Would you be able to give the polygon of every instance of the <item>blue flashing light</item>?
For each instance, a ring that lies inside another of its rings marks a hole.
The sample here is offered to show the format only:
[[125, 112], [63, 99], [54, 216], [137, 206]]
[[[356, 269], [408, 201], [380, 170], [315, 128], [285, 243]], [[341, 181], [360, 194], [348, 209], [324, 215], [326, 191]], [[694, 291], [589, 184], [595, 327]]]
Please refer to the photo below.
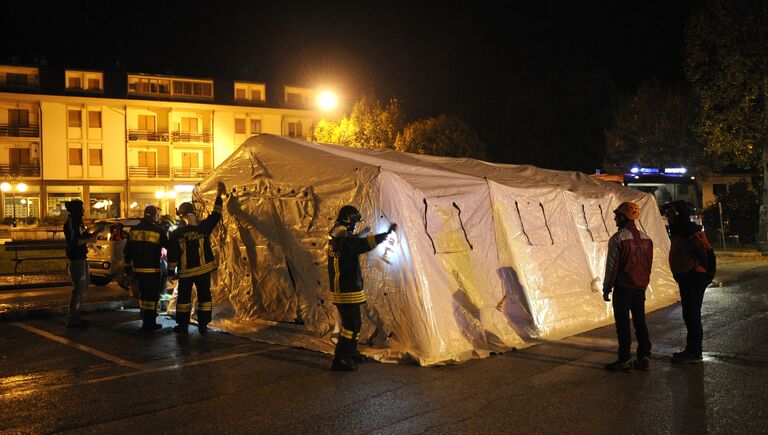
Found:
[[684, 167], [672, 167], [670, 168], [666, 168], [665, 167], [664, 172], [668, 174], [683, 174], [687, 173], [687, 169]]
[[635, 166], [636, 167], [632, 167], [630, 170], [631, 173], [634, 174], [638, 173], [640, 169], [639, 168]]

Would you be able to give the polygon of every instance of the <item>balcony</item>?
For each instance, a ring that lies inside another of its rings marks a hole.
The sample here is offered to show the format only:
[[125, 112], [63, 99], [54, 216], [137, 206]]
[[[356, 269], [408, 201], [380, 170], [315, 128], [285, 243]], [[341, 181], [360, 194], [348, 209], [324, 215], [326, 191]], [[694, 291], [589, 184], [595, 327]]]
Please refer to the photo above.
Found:
[[131, 178], [170, 178], [170, 167], [158, 167], [154, 166], [150, 167], [144, 166], [128, 166], [128, 176]]
[[12, 164], [10, 165], [0, 165], [0, 176], [12, 176], [16, 177], [20, 176], [25, 177], [40, 177], [40, 169], [38, 165], [24, 164]]
[[207, 177], [211, 170], [210, 168], [194, 168], [176, 167], [172, 169], [173, 177], [176, 178], [194, 179]]
[[127, 140], [132, 141], [139, 141], [162, 142], [169, 142], [169, 130], [147, 130], [129, 129], [127, 132]]
[[207, 143], [211, 143], [211, 135], [209, 132], [197, 133], [188, 132], [180, 131], [176, 131], [172, 132], [172, 142], [190, 142]]
[[21, 137], [39, 137], [39, 126], [35, 124], [24, 125], [12, 124], [0, 124], [0, 136]]

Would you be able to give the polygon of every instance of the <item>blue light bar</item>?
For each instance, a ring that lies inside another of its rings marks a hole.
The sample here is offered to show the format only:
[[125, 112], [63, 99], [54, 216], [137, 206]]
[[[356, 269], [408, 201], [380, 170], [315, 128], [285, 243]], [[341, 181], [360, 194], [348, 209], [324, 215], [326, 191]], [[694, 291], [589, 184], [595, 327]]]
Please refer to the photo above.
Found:
[[642, 174], [656, 174], [660, 173], [660, 169], [658, 168], [639, 168], [639, 172]]
[[687, 173], [687, 169], [684, 167], [673, 167], [671, 168], [666, 168], [665, 167], [664, 172], [670, 174], [683, 174]]

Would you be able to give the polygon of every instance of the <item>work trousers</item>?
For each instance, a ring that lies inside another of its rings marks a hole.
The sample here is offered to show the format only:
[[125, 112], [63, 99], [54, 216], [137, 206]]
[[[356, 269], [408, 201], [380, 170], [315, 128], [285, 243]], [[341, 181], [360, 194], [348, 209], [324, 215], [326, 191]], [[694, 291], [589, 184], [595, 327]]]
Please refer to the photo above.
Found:
[[675, 274], [674, 277], [678, 284], [680, 293], [683, 317], [687, 330], [686, 345], [685, 352], [700, 358], [702, 356], [703, 340], [703, 329], [701, 321], [701, 309], [705, 291], [710, 281], [704, 273], [697, 272], [693, 270], [683, 274]]
[[357, 341], [362, 324], [360, 306], [359, 302], [354, 304], [335, 304], [341, 317], [341, 330], [338, 341], [335, 348], [334, 360], [342, 360], [348, 362], [357, 354]]
[[72, 291], [69, 306], [68, 323], [73, 324], [78, 324], [80, 320], [79, 312], [81, 303], [85, 295], [90, 284], [90, 273], [87, 259], [69, 259], [69, 270], [72, 282]]
[[645, 318], [645, 289], [641, 290], [626, 288], [614, 288], [613, 295], [613, 304], [614, 316], [619, 345], [618, 354], [619, 361], [627, 361], [631, 359], [631, 344], [632, 340], [630, 328], [630, 312], [634, 326], [636, 338], [638, 343], [636, 354], [638, 358], [644, 358], [650, 356], [651, 344]]
[[157, 308], [160, 296], [162, 277], [160, 272], [142, 273], [136, 271], [135, 277], [139, 290], [139, 304], [142, 314], [143, 328], [148, 329], [152, 329], [155, 324], [156, 326]]
[[178, 286], [178, 300], [176, 312], [176, 317], [177, 323], [180, 327], [185, 328], [189, 325], [192, 305], [191, 300], [192, 287], [195, 286], [198, 299], [197, 314], [198, 328], [205, 328], [211, 320], [212, 314], [211, 277], [211, 273], [209, 272], [204, 274], [191, 277], [180, 278]]

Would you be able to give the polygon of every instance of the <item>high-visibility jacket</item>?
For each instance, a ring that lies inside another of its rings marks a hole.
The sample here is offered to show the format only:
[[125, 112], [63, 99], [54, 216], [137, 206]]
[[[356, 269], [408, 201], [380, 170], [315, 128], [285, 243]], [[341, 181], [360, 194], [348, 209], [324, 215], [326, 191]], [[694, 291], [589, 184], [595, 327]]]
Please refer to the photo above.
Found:
[[348, 235], [346, 229], [336, 231], [340, 226], [336, 226], [332, 232], [328, 247], [328, 270], [331, 289], [331, 299], [334, 304], [358, 304], [366, 302], [366, 297], [363, 291], [363, 283], [359, 255], [368, 252], [386, 239], [388, 233], [372, 234], [366, 237], [359, 237]]
[[168, 239], [164, 230], [152, 221], [144, 218], [139, 224], [133, 227], [129, 233], [124, 249], [124, 256], [125, 264], [133, 266], [133, 271], [137, 273], [153, 273], [162, 271], [161, 260], [162, 248], [167, 248], [168, 244]]
[[221, 215], [223, 200], [217, 196], [212, 213], [197, 225], [188, 225], [180, 227], [173, 231], [170, 237], [168, 253], [168, 267], [170, 272], [177, 268], [178, 277], [183, 278], [201, 275], [217, 269], [217, 263], [210, 244], [210, 235], [221, 219]]

